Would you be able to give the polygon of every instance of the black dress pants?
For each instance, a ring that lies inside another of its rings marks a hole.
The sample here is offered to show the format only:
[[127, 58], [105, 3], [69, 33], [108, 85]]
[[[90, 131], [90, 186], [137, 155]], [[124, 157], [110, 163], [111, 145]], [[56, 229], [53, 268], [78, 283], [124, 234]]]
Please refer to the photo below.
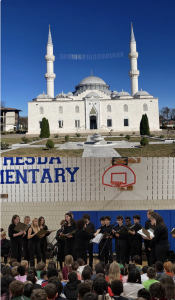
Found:
[[121, 261], [124, 267], [125, 265], [125, 254], [126, 240], [122, 239], [118, 239], [120, 240], [115, 240], [115, 246], [116, 256], [116, 260], [119, 264]]
[[29, 262], [30, 261], [29, 256], [28, 242], [29, 241], [24, 241], [23, 244], [24, 256], [24, 260], [27, 260]]
[[88, 247], [89, 259], [89, 266], [92, 267], [93, 265], [93, 243], [88, 243]]
[[160, 244], [155, 246], [155, 251], [156, 261], [162, 261], [160, 262], [164, 263], [166, 258], [166, 254], [169, 249], [170, 245], [168, 244]]
[[139, 255], [141, 259], [140, 265], [141, 263], [142, 265], [142, 240], [133, 240], [130, 245], [131, 247], [131, 259], [132, 259], [134, 255]]
[[17, 239], [15, 241], [15, 237], [13, 240], [10, 240], [11, 252], [11, 258], [16, 258], [19, 263], [21, 262], [22, 245], [21, 241]]
[[75, 259], [77, 260], [79, 258], [83, 259], [83, 260], [86, 266], [87, 262], [87, 250], [75, 249]]
[[110, 240], [105, 239], [101, 241], [100, 250], [100, 261], [104, 262], [105, 259], [105, 265], [108, 263], [109, 259], [110, 244]]
[[131, 254], [130, 253], [130, 240], [128, 240], [130, 239], [126, 240], [125, 251], [125, 263], [128, 264], [129, 264], [129, 258]]
[[29, 240], [28, 245], [30, 256], [30, 267], [33, 266], [35, 267], [35, 262], [34, 257], [36, 254], [37, 262], [38, 264], [41, 260], [41, 252], [39, 240], [38, 242], [34, 242]]
[[47, 244], [47, 240], [44, 238], [42, 238], [38, 241], [40, 242], [41, 256], [43, 262], [46, 263], [46, 256]]
[[65, 245], [65, 256], [70, 255], [74, 256], [72, 257], [75, 258], [75, 250], [74, 252], [75, 244], [75, 238], [66, 238]]

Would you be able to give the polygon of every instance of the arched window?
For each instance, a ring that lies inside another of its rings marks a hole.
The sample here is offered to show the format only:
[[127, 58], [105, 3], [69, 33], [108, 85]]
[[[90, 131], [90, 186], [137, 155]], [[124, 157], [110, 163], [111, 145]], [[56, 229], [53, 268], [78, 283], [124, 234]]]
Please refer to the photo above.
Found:
[[144, 103], [143, 106], [143, 111], [148, 111], [148, 105]]
[[123, 108], [124, 110], [124, 112], [128, 112], [128, 105], [125, 104]]
[[44, 114], [44, 108], [42, 107], [40, 107], [40, 114]]
[[59, 113], [63, 113], [63, 107], [61, 106], [59, 106]]
[[111, 112], [111, 105], [107, 105], [107, 112]]
[[78, 113], [79, 113], [79, 106], [75, 106], [75, 112]]

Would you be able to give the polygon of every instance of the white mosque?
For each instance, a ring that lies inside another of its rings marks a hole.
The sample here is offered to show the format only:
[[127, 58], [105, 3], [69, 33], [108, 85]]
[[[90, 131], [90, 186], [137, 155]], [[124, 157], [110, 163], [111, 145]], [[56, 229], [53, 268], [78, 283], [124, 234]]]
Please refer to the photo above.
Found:
[[136, 43], [132, 23], [131, 26], [130, 49], [129, 57], [130, 61], [130, 69], [129, 74], [131, 81], [131, 94], [123, 90], [119, 92], [110, 90], [108, 85], [101, 78], [94, 76], [91, 72], [91, 76], [85, 78], [75, 87], [75, 91], [66, 94], [62, 92], [54, 97], [54, 81], [56, 76], [54, 73], [54, 63], [55, 57], [53, 54], [53, 46], [50, 28], [49, 29], [47, 48], [47, 53], [45, 57], [47, 64], [47, 72], [45, 75], [47, 82], [47, 94], [44, 93], [39, 95], [32, 101], [28, 102], [28, 134], [39, 134], [42, 118], [45, 117], [48, 119], [51, 133], [70, 133], [90, 131], [92, 129], [98, 129], [98, 131], [108, 131], [112, 130], [116, 132], [128, 132], [139, 131], [140, 121], [143, 114], [147, 114], [149, 121], [150, 131], [159, 130], [159, 119], [158, 98], [155, 98], [147, 92], [142, 90], [138, 91], [138, 80], [139, 72], [137, 68], [137, 63], [138, 53], [136, 50]]

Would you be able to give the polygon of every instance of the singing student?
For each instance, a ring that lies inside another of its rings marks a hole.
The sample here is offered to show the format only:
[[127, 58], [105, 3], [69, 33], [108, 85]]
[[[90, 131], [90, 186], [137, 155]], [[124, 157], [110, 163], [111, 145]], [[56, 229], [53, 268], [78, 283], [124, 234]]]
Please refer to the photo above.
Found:
[[140, 215], [134, 215], [133, 218], [134, 224], [138, 224], [138, 229], [137, 231], [135, 230], [128, 230], [132, 235], [130, 239], [130, 247], [131, 247], [130, 251], [131, 255], [131, 260], [133, 256], [138, 255], [140, 256], [141, 260], [141, 265], [142, 263], [142, 236], [136, 232], [139, 231], [138, 230], [142, 228], [142, 226], [140, 224]]
[[[145, 246], [145, 250], [148, 264], [148, 266], [151, 266], [153, 263], [151, 257], [151, 251], [148, 249], [151, 249], [151, 244], [150, 240], [146, 240], [145, 238], [144, 242]], [[148, 210], [147, 212], [147, 216], [148, 220], [145, 223], [145, 229], [148, 230], [154, 227], [152, 225], [151, 222], [151, 217], [154, 212], [153, 210]]]
[[[90, 220], [90, 215], [88, 214], [84, 214], [83, 216], [83, 220], [84, 218], [86, 222], [86, 228], [92, 230], [89, 232], [94, 234], [96, 230], [95, 231], [95, 227], [94, 222], [93, 224]], [[93, 243], [90, 243], [90, 241], [91, 237], [90, 236], [88, 243], [88, 247], [87, 249], [89, 253], [89, 265], [92, 269], [93, 265]]]
[[101, 241], [100, 250], [100, 261], [104, 261], [105, 259], [105, 264], [107, 264], [109, 260], [109, 255], [111, 239], [113, 238], [112, 233], [112, 226], [110, 225], [111, 217], [109, 216], [105, 216], [105, 226], [104, 226], [100, 229], [97, 230], [98, 234], [99, 233], [105, 234], [106, 233], [111, 236], [104, 237]]
[[61, 239], [60, 237], [60, 233], [63, 232], [64, 228], [65, 220], [62, 220], [60, 224], [61, 226], [61, 228], [57, 231], [56, 236], [57, 243], [55, 245], [57, 248], [57, 261], [59, 261], [60, 267], [61, 271], [63, 267], [63, 263], [65, 259], [64, 251], [65, 249], [65, 239]]
[[40, 243], [38, 235], [36, 235], [40, 230], [37, 217], [32, 220], [31, 226], [28, 231], [28, 238], [29, 240], [28, 245], [30, 256], [30, 267], [33, 266], [35, 266], [35, 262], [34, 257], [36, 254], [37, 262], [38, 264], [41, 260], [41, 254]]
[[22, 237], [24, 237], [26, 233], [23, 231], [18, 232], [14, 230], [14, 229], [18, 223], [19, 223], [20, 219], [18, 215], [13, 215], [11, 222], [11, 223], [8, 228], [8, 234], [10, 238], [11, 256], [11, 258], [16, 258], [19, 263], [21, 262], [21, 258], [22, 242]]
[[[46, 263], [46, 258], [47, 242], [47, 236], [51, 233], [49, 232], [45, 234], [44, 234], [42, 238], [40, 238], [39, 243], [40, 241], [41, 257], [43, 262]], [[44, 217], [40, 216], [38, 220], [38, 224], [40, 229], [44, 229], [44, 230], [48, 231], [48, 227], [45, 225], [45, 221]]]
[[[27, 260], [29, 263], [29, 256], [28, 241], [29, 241], [28, 238], [28, 231], [27, 229], [26, 233], [27, 234], [22, 237], [22, 241], [24, 253], [24, 260]], [[28, 225], [29, 223], [30, 225], [30, 218], [29, 216], [25, 216], [24, 219], [24, 224]]]
[[[128, 234], [126, 236], [126, 240], [125, 255], [125, 263], [128, 264], [129, 264], [130, 252], [130, 246], [132, 235], [129, 231]], [[128, 231], [129, 229], [133, 224], [131, 222], [131, 218], [128, 216], [125, 217], [125, 222], [127, 229]]]
[[123, 229], [125, 229], [125, 232], [127, 232], [127, 228], [124, 224], [123, 226], [123, 216], [119, 215], [118, 217], [117, 215], [117, 221], [118, 225], [114, 227], [113, 231], [113, 235], [115, 239], [115, 245], [116, 259], [117, 263], [118, 263], [122, 262], [123, 266], [125, 266], [125, 256], [126, 240], [127, 234], [120, 233], [116, 232]]
[[94, 238], [95, 234], [94, 232], [90, 233], [89, 233], [85, 230], [87, 225], [86, 226], [86, 221], [83, 217], [83, 219], [79, 219], [76, 223], [76, 227], [77, 229], [75, 233], [75, 255], [76, 261], [78, 258], [82, 258], [86, 266], [87, 262], [87, 252], [89, 244], [90, 239]]
[[66, 225], [65, 223], [63, 233], [60, 233], [60, 235], [65, 234], [69, 234], [66, 236], [65, 245], [65, 256], [70, 255], [72, 255], [74, 258], [74, 254], [75, 238], [75, 233], [71, 233], [76, 230], [76, 223], [74, 219], [73, 220], [72, 215], [71, 213], [67, 213], [66, 215], [65, 213], [65, 217]]

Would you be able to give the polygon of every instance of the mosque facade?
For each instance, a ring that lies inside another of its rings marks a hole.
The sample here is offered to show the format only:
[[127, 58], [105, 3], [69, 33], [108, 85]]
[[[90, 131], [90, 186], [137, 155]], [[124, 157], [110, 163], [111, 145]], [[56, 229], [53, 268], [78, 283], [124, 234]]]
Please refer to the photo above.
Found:
[[130, 69], [129, 74], [131, 82], [131, 94], [123, 90], [119, 92], [110, 90], [110, 86], [102, 79], [92, 75], [85, 78], [75, 87], [75, 91], [66, 94], [62, 92], [54, 97], [54, 81], [56, 76], [54, 73], [54, 63], [55, 57], [53, 54], [53, 46], [50, 28], [49, 29], [47, 48], [47, 53], [45, 57], [47, 64], [47, 72], [45, 75], [47, 82], [47, 94], [41, 94], [28, 103], [28, 134], [39, 134], [43, 116], [48, 119], [51, 133], [68, 133], [85, 132], [94, 129], [105, 131], [126, 132], [132, 132], [139, 131], [140, 123], [143, 114], [147, 114], [149, 122], [150, 131], [155, 131], [159, 130], [159, 117], [158, 98], [154, 97], [147, 92], [142, 90], [138, 91], [138, 80], [139, 72], [137, 68], [137, 63], [138, 53], [136, 49], [136, 43], [132, 23], [131, 25], [130, 50], [129, 56], [130, 62]]

